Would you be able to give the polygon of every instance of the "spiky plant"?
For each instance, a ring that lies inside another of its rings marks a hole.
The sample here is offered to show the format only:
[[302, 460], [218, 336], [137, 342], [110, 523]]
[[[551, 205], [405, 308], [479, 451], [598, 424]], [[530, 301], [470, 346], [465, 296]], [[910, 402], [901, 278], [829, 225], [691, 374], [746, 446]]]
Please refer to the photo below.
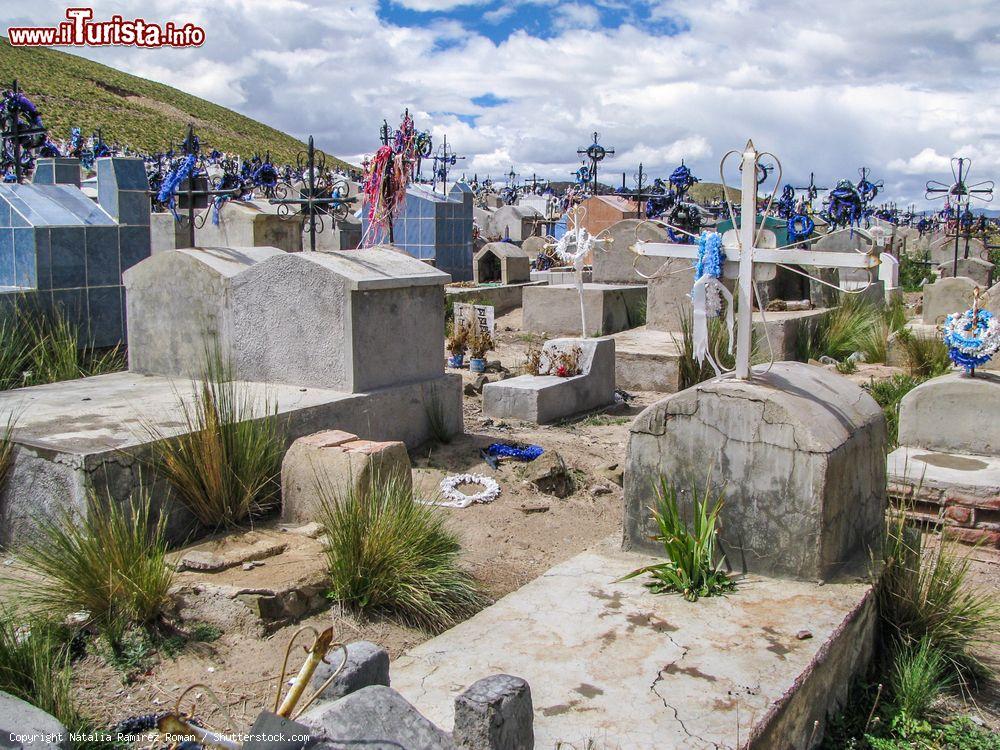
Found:
[[274, 509], [280, 501], [280, 469], [284, 451], [284, 442], [277, 416], [277, 404], [266, 397], [259, 401], [246, 385], [235, 380], [231, 369], [217, 349], [207, 356], [204, 374], [196, 385], [191, 403], [181, 400], [186, 429], [179, 437], [165, 435], [153, 424], [147, 428], [155, 442], [153, 452], [156, 469], [167, 480], [179, 499], [203, 525], [210, 528], [232, 527]]
[[871, 379], [864, 387], [883, 409], [886, 419], [888, 440], [887, 447], [891, 450], [896, 447], [898, 439], [899, 411], [902, 398], [910, 391], [926, 380], [926, 378], [898, 373], [889, 378], [881, 380]]
[[926, 639], [946, 657], [947, 671], [959, 679], [983, 674], [984, 668], [977, 649], [994, 637], [1000, 622], [1000, 608], [989, 594], [972, 588], [968, 581], [970, 558], [968, 552], [960, 552], [956, 544], [942, 540], [935, 550], [924, 550], [920, 532], [908, 524], [905, 513], [900, 511], [895, 514], [888, 524], [883, 550], [882, 574], [879, 580], [878, 601], [886, 638], [896, 648], [913, 648]]
[[346, 496], [333, 495], [326, 484], [317, 478], [317, 487], [322, 503], [322, 520], [328, 539], [327, 554], [331, 598], [347, 610], [364, 617], [387, 616], [432, 632], [438, 632], [475, 613], [487, 602], [476, 582], [459, 564], [460, 546], [457, 537], [445, 528], [443, 514], [435, 508], [415, 501], [410, 485], [394, 475], [373, 478], [362, 492], [353, 488]]
[[897, 337], [904, 349], [907, 368], [912, 375], [928, 378], [936, 377], [947, 373], [953, 367], [948, 354], [947, 347], [939, 337], [934, 335], [915, 334], [911, 331], [904, 329], [897, 332]]
[[22, 571], [11, 580], [19, 602], [29, 611], [62, 617], [79, 612], [86, 612], [89, 622], [116, 648], [125, 630], [133, 626], [151, 626], [162, 613], [174, 575], [166, 563], [167, 541], [164, 516], [154, 517], [148, 493], [140, 489], [128, 504], [90, 493], [87, 512], [81, 517], [67, 509], [52, 518], [38, 519], [39, 530], [16, 553], [18, 564]]
[[668, 561], [636, 569], [618, 580], [626, 580], [648, 574], [654, 579], [645, 584], [654, 593], [676, 592], [692, 603], [699, 598], [720, 595], [735, 589], [735, 581], [725, 570], [725, 557], [717, 552], [718, 519], [723, 503], [721, 495], [711, 500], [711, 482], [706, 482], [705, 492], [701, 498], [693, 491], [693, 516], [691, 528], [681, 519], [675, 486], [661, 476], [657, 490], [657, 508], [650, 508], [658, 527], [657, 541], [662, 542]]
[[895, 654], [890, 675], [890, 694], [897, 710], [912, 719], [921, 719], [926, 715], [933, 702], [952, 685], [953, 680], [948, 671], [947, 656], [925, 636], [919, 642], [902, 646]]

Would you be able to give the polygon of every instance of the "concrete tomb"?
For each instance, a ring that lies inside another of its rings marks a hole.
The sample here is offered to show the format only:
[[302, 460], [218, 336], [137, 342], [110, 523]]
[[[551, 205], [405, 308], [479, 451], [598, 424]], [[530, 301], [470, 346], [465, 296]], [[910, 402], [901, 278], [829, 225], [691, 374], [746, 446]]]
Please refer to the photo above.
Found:
[[637, 257], [631, 249], [637, 239], [652, 242], [667, 242], [669, 238], [665, 229], [658, 225], [636, 219], [627, 219], [615, 223], [606, 230], [605, 234], [612, 242], [604, 244], [604, 250], [593, 254], [593, 281], [600, 283], [619, 284], [647, 284], [646, 277], [653, 276], [662, 265], [662, 259], [649, 257]]
[[[483, 415], [497, 419], [518, 419], [539, 424], [550, 423], [569, 416], [611, 404], [614, 400], [614, 342], [611, 338], [593, 339], [567, 339], [552, 339], [545, 343], [542, 352], [543, 372], [554, 374], [524, 375], [485, 385], [483, 389]], [[575, 348], [579, 352], [579, 374], [566, 377], [555, 375], [558, 354], [569, 352]]]
[[585, 199], [578, 207], [577, 219], [583, 227], [595, 236], [609, 229], [615, 224], [625, 220], [640, 218], [640, 212], [636, 202], [616, 195], [596, 195]]
[[959, 312], [963, 312], [971, 308], [974, 300], [974, 290], [978, 285], [971, 279], [962, 276], [940, 279], [923, 287], [923, 297], [922, 318], [925, 325], [939, 325], [943, 323], [948, 314]]
[[[39, 517], [68, 506], [85, 513], [87, 488], [107, 489], [116, 500], [125, 500], [137, 486], [153, 442], [187, 431], [185, 415], [207, 352], [217, 345], [223, 358], [229, 360], [260, 417], [275, 409], [287, 442], [322, 430], [341, 429], [374, 441], [400, 440], [413, 447], [431, 436], [431, 419], [439, 420], [450, 433], [462, 431], [460, 377], [444, 374], [442, 289], [448, 275], [388, 247], [340, 253], [285, 253], [274, 248], [186, 249], [152, 256], [126, 272], [130, 371], [0, 393], [0, 416], [18, 414], [12, 472], [0, 498], [0, 543], [12, 544], [33, 530]], [[176, 536], [190, 532], [192, 518], [158, 486], [154, 498], [167, 497]]]
[[[583, 283], [583, 304], [586, 309], [587, 336], [602, 336], [633, 328], [644, 323], [643, 308], [646, 297], [646, 287], [636, 285]], [[560, 335], [580, 335], [582, 331], [580, 293], [575, 283], [551, 284], [526, 288], [523, 294], [523, 329], [530, 332]]]
[[[937, 237], [929, 243], [929, 254], [931, 262], [938, 264], [953, 263], [955, 258], [956, 241], [954, 235]], [[960, 237], [957, 244], [958, 250], [958, 259], [971, 258], [983, 259], [987, 256], [985, 246], [981, 239]]]
[[946, 278], [954, 276], [970, 278], [984, 290], [992, 284], [994, 277], [994, 263], [975, 257], [969, 258], [959, 258], [957, 265], [957, 273], [952, 273], [956, 265], [952, 262], [941, 263], [937, 268], [939, 278]]
[[494, 210], [492, 217], [492, 224], [497, 236], [502, 240], [508, 240], [516, 244], [520, 244], [529, 237], [545, 234], [545, 218], [537, 209], [527, 206], [512, 206], [506, 205]]
[[927, 381], [905, 395], [900, 403], [898, 448], [887, 457], [890, 494], [913, 504], [918, 517], [933, 522], [943, 522], [953, 536], [970, 543], [983, 543], [1000, 549], [1000, 428], [995, 417], [1000, 409], [1000, 375], [977, 370], [975, 377], [952, 373]]
[[[446, 195], [432, 191], [428, 186], [414, 184], [408, 187], [405, 202], [393, 225], [393, 245], [413, 257], [430, 263], [451, 276], [453, 281], [467, 281], [472, 279], [473, 255], [472, 231], [473, 225], [473, 193], [467, 185], [460, 182], [454, 184]], [[367, 206], [362, 206], [362, 234], [369, 232]]]
[[33, 184], [0, 184], [0, 303], [10, 304], [21, 298], [45, 312], [59, 312], [80, 331], [80, 343], [109, 348], [125, 341], [123, 272], [150, 255], [149, 198], [145, 171], [142, 160], [118, 157], [97, 159], [98, 199], [96, 203], [80, 190], [79, 161], [74, 159], [40, 159]]
[[[202, 226], [195, 229], [195, 242], [198, 247], [274, 247], [287, 252], [300, 252], [303, 248], [303, 220], [301, 216], [282, 218], [273, 211], [268, 211], [254, 202], [228, 201], [221, 206], [217, 214], [218, 224], [214, 221], [215, 211], [211, 208]], [[327, 216], [324, 221], [331, 221]]]
[[869, 547], [880, 536], [885, 508], [885, 469], [883, 459], [887, 430], [882, 409], [863, 389], [833, 372], [801, 363], [777, 362], [768, 371], [746, 380], [709, 380], [652, 404], [632, 424], [625, 473], [625, 548], [659, 552], [649, 508], [656, 505], [656, 489], [662, 476], [675, 485], [683, 512], [690, 512], [693, 492], [704, 492], [708, 482], [724, 499], [720, 537], [731, 566], [758, 574], [783, 576], [807, 580], [826, 579], [867, 558]]
[[531, 255], [526, 251], [510, 242], [492, 242], [485, 245], [475, 256], [473, 270], [475, 284], [498, 283], [505, 285], [530, 282]]

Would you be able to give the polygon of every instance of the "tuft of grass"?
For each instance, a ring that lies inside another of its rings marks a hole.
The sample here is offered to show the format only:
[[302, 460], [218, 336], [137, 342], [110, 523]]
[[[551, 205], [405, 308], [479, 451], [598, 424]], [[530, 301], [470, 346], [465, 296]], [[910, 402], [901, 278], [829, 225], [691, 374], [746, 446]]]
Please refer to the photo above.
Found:
[[0, 690], [23, 700], [53, 715], [71, 730], [81, 725], [82, 720], [73, 703], [71, 692], [70, 654], [65, 644], [66, 636], [64, 629], [47, 620], [29, 618], [19, 625], [10, 609], [0, 610]]
[[914, 648], [926, 640], [945, 657], [948, 672], [959, 681], [984, 674], [986, 669], [977, 655], [977, 648], [989, 642], [1000, 625], [1000, 607], [987, 595], [968, 586], [969, 552], [961, 552], [957, 545], [943, 539], [937, 549], [930, 551], [924, 549], [919, 531], [909, 526], [903, 512], [897, 512], [888, 523], [883, 552], [883, 572], [879, 583], [878, 602], [886, 639], [898, 649]]
[[53, 519], [40, 519], [38, 532], [17, 553], [18, 564], [28, 572], [11, 580], [19, 601], [30, 612], [43, 612], [62, 618], [77, 612], [85, 612], [91, 624], [106, 638], [113, 649], [118, 650], [124, 633], [132, 626], [150, 627], [160, 617], [174, 576], [166, 562], [167, 546], [165, 520], [162, 516], [154, 520], [148, 494], [141, 490], [128, 508], [109, 498], [88, 497], [88, 511], [82, 518], [67, 509]]
[[952, 365], [947, 348], [943, 341], [936, 336], [917, 334], [905, 329], [897, 333], [897, 337], [904, 349], [907, 368], [912, 375], [931, 378], [945, 374], [950, 371]]
[[126, 367], [124, 352], [118, 347], [105, 351], [99, 351], [90, 346], [79, 347], [79, 329], [67, 320], [61, 312], [41, 313], [33, 305], [22, 302], [0, 320], [0, 390], [51, 383], [119, 371]]
[[898, 439], [899, 415], [900, 402], [907, 393], [925, 381], [927, 378], [897, 373], [887, 379], [877, 381], [873, 378], [863, 386], [883, 409], [886, 419], [888, 439], [887, 446], [890, 451], [896, 447]]
[[410, 487], [397, 477], [374, 477], [363, 492], [352, 489], [346, 496], [332, 496], [324, 484], [317, 480], [322, 506], [322, 523], [327, 531], [328, 545], [326, 552], [331, 585], [330, 596], [344, 608], [363, 617], [387, 616], [432, 632], [438, 632], [473, 614], [486, 604], [486, 600], [475, 580], [459, 566], [460, 546], [457, 537], [445, 528], [443, 515], [436, 508], [416, 502]]
[[[707, 359], [700, 364], [694, 358], [693, 317], [690, 310], [686, 310], [680, 317], [681, 339], [679, 344], [680, 356], [678, 363], [680, 390], [684, 390], [697, 384], [715, 377], [715, 372]], [[720, 356], [724, 358], [728, 356], [728, 332], [721, 317], [708, 320], [709, 350], [713, 357]], [[720, 366], [731, 367], [733, 362], [719, 362]]]
[[895, 653], [890, 678], [890, 689], [897, 711], [911, 718], [921, 718], [927, 715], [931, 706], [950, 686], [952, 681], [947, 672], [947, 658], [926, 636], [916, 644], [904, 646]]
[[701, 499], [693, 492], [693, 521], [691, 530], [680, 516], [676, 488], [661, 476], [657, 490], [658, 500], [656, 508], [651, 509], [659, 530], [656, 540], [663, 544], [668, 561], [636, 569], [618, 580], [625, 580], [648, 574], [654, 579], [644, 585], [655, 593], [677, 592], [692, 603], [701, 597], [717, 596], [735, 589], [735, 582], [724, 569], [725, 556], [716, 553], [718, 517], [723, 503], [722, 496], [717, 497], [713, 503], [710, 498], [711, 484], [707, 482], [704, 495]]
[[154, 426], [147, 428], [155, 440], [154, 459], [158, 471], [168, 482], [180, 500], [204, 526], [211, 528], [232, 527], [274, 509], [280, 502], [280, 469], [284, 451], [284, 443], [277, 419], [277, 405], [266, 398], [262, 406], [264, 417], [258, 417], [257, 402], [247, 386], [235, 380], [230, 366], [223, 362], [221, 354], [217, 350], [207, 356], [204, 373], [194, 392], [192, 404], [181, 402], [187, 430], [181, 435], [174, 437], [160, 434]]
[[438, 443], [445, 444], [449, 444], [452, 439], [452, 434], [448, 427], [447, 421], [443, 404], [439, 395], [435, 390], [425, 402], [425, 410], [431, 435]]

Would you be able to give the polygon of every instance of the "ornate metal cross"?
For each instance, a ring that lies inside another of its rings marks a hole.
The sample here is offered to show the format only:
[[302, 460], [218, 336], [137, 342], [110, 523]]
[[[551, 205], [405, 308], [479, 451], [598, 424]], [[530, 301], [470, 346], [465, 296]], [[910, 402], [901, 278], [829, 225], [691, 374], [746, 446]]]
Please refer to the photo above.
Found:
[[[314, 146], [314, 138], [309, 136], [306, 154], [297, 154], [297, 165], [307, 181], [307, 186], [300, 189], [298, 198], [271, 198], [268, 203], [278, 206], [278, 216], [286, 220], [295, 215], [305, 215], [308, 220], [307, 228], [310, 239], [310, 251], [316, 251], [316, 234], [321, 233], [324, 227], [323, 216], [328, 214], [333, 220], [346, 218], [348, 206], [356, 201], [356, 197], [348, 197], [349, 187], [346, 179], [340, 176], [330, 177], [326, 169], [325, 156], [321, 153], [317, 156]], [[296, 207], [297, 211], [293, 214], [292, 207]]]
[[[948, 201], [953, 201], [956, 208], [956, 218], [953, 266], [953, 276], [957, 276], [957, 262], [959, 258], [959, 246], [961, 233], [961, 221], [963, 213], [970, 210], [971, 199], [975, 198], [985, 203], [991, 202], [993, 198], [994, 181], [984, 181], [970, 185], [966, 183], [971, 159], [963, 157], [958, 157], [951, 160], [951, 164], [954, 181], [950, 186], [935, 180], [927, 181], [925, 188], [925, 197], [928, 201], [947, 196]], [[971, 225], [965, 234], [964, 258], [968, 258]]]
[[[732, 150], [724, 156], [720, 165], [720, 182], [726, 185], [723, 172], [726, 161], [733, 154], [741, 155], [741, 207], [739, 224], [733, 219], [734, 228], [723, 235], [723, 248], [726, 256], [723, 270], [725, 278], [737, 278], [738, 292], [738, 310], [736, 336], [736, 357], [735, 378], [744, 380], [750, 377], [750, 367], [753, 291], [756, 268], [762, 268], [765, 273], [790, 264], [837, 268], [862, 268], [872, 270], [878, 266], [879, 261], [876, 249], [866, 253], [823, 252], [800, 248], [792, 245], [779, 248], [767, 247], [764, 227], [756, 228], [757, 222], [743, 219], [757, 216], [757, 196], [760, 159], [766, 155], [777, 160], [773, 155], [758, 152], [752, 141], [748, 141], [742, 153]], [[698, 260], [699, 245], [637, 241], [633, 249], [638, 255], [656, 257]], [[782, 182], [779, 162], [779, 174], [775, 189]], [[674, 226], [675, 231], [691, 234]]]
[[436, 189], [437, 180], [440, 177], [442, 184], [442, 193], [447, 193], [447, 181], [449, 166], [455, 166], [459, 160], [464, 160], [466, 156], [458, 156], [449, 146], [447, 139], [447, 135], [443, 135], [442, 144], [439, 148], [437, 153], [432, 157], [433, 161], [433, 172], [432, 191]]
[[598, 166], [607, 156], [616, 154], [614, 148], [606, 148], [599, 144], [599, 133], [595, 130], [592, 135], [593, 141], [588, 147], [578, 149], [577, 153], [582, 156], [586, 156], [590, 162], [590, 179], [592, 186], [592, 193], [596, 195]]
[[10, 92], [11, 111], [7, 113], [7, 121], [3, 123], [3, 129], [0, 133], [0, 141], [5, 152], [9, 141], [12, 148], [13, 164], [16, 183], [20, 183], [23, 177], [22, 152], [22, 139], [43, 136], [47, 133], [47, 129], [43, 127], [34, 127], [26, 126], [21, 120], [21, 111], [19, 105], [19, 98], [21, 93], [17, 79], [14, 78]]
[[[204, 225], [212, 199], [218, 196], [224, 196], [228, 198], [238, 197], [242, 190], [242, 185], [234, 188], [212, 190], [209, 186], [207, 175], [198, 175], [197, 157], [200, 150], [200, 144], [195, 134], [193, 124], [189, 124], [185, 140], [179, 145], [182, 155], [182, 161], [191, 155], [195, 156], [194, 166], [188, 175], [176, 192], [185, 196], [187, 205], [187, 215], [184, 221], [187, 225], [189, 232], [189, 247], [195, 247], [195, 229]], [[196, 198], [206, 198], [206, 211], [199, 224], [196, 220]], [[154, 198], [158, 197], [159, 190], [151, 191]], [[180, 217], [175, 212], [175, 216], [180, 222]], [[204, 187], [199, 186], [204, 183]]]

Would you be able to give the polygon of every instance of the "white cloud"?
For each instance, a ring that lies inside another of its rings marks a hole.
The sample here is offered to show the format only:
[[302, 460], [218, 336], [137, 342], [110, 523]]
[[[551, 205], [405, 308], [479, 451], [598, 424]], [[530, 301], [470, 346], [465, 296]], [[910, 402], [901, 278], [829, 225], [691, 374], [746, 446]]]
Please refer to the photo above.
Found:
[[[397, 27], [380, 17], [378, 0], [218, 0], [210, 10], [178, 0], [110, 1], [97, 14], [162, 20], [196, 20], [207, 28], [206, 45], [192, 50], [91, 49], [84, 55], [217, 101], [300, 137], [313, 133], [322, 148], [349, 156], [374, 151], [382, 118], [395, 123], [405, 106], [418, 113], [418, 125], [448, 139], [467, 158], [463, 170], [498, 177], [514, 165], [518, 173], [563, 179], [580, 164], [576, 153], [596, 128], [617, 153], [602, 164], [601, 173], [614, 183], [634, 173], [640, 160], [651, 176], [667, 175], [682, 158], [704, 180], [716, 181], [720, 156], [750, 138], [779, 157], [786, 181], [804, 185], [813, 170], [825, 186], [868, 166], [874, 179], [885, 179], [887, 199], [921, 202], [926, 179], [948, 180], [951, 155], [971, 156], [974, 181], [1000, 175], [1000, 22], [989, 0], [923, 9], [906, 0], [845, 0], [816, 11], [794, 0], [643, 0], [652, 15], [641, 21], [642, 2], [625, 3], [618, 29], [599, 28], [622, 1], [490, 0], [395, 0], [409, 9], [436, 10], [472, 5], [482, 7], [483, 31], [441, 18], [422, 28]], [[51, 0], [18, 5], [8, 24], [51, 24], [63, 17], [65, 5]], [[544, 39], [519, 30], [497, 44], [487, 37], [502, 23], [516, 23], [523, 15], [548, 26]], [[488, 93], [507, 101], [495, 107], [476, 107], [470, 100]], [[478, 114], [475, 127], [459, 120], [457, 114]]]

